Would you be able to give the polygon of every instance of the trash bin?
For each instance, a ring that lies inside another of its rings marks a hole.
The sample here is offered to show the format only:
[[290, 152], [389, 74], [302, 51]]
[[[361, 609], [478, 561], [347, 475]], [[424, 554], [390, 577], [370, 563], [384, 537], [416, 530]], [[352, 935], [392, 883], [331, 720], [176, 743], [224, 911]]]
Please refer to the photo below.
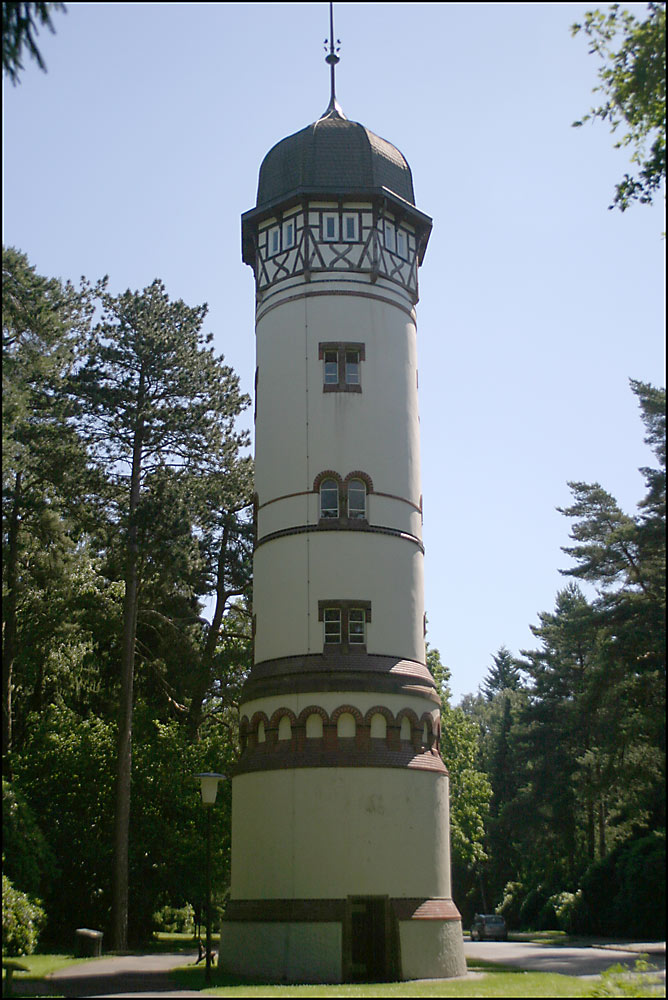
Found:
[[102, 955], [102, 946], [103, 932], [96, 930], [85, 928], [79, 928], [75, 930], [75, 957], [97, 957]]

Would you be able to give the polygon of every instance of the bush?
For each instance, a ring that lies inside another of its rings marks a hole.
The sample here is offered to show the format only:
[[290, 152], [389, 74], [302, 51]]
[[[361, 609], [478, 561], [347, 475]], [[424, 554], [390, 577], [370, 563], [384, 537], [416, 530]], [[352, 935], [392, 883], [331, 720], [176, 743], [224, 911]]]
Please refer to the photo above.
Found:
[[516, 929], [520, 927], [520, 911], [522, 903], [526, 895], [526, 888], [521, 882], [508, 882], [503, 891], [503, 898], [501, 903], [496, 909], [497, 914], [502, 915], [505, 919], [508, 927]]
[[156, 930], [168, 933], [185, 933], [194, 934], [195, 928], [194, 918], [195, 914], [194, 909], [189, 903], [179, 909], [168, 905], [164, 906], [153, 915], [153, 922]]
[[25, 798], [8, 782], [3, 777], [2, 784], [2, 823], [3, 869], [8, 878], [17, 886], [32, 896], [44, 896], [51, 882], [58, 874], [58, 867], [53, 853], [39, 827], [33, 812]]
[[14, 956], [25, 955], [33, 953], [37, 944], [40, 931], [46, 919], [46, 915], [38, 902], [30, 899], [26, 894], [15, 888], [9, 878], [3, 874], [2, 883], [2, 917], [3, 939], [3, 955]]
[[568, 934], [574, 933], [576, 925], [578, 912], [582, 904], [582, 892], [580, 889], [575, 893], [567, 892], [563, 892], [553, 895], [548, 901], [555, 915], [558, 928]]
[[554, 911], [548, 902], [551, 896], [551, 888], [540, 884], [531, 889], [526, 895], [521, 905], [519, 913], [519, 926], [525, 929], [540, 930], [555, 929], [557, 921]]
[[665, 834], [656, 832], [638, 840], [622, 844], [607, 857], [591, 866], [583, 876], [581, 886], [581, 899], [574, 911], [574, 928], [577, 932], [605, 936], [644, 937], [650, 940], [661, 940], [665, 938]]

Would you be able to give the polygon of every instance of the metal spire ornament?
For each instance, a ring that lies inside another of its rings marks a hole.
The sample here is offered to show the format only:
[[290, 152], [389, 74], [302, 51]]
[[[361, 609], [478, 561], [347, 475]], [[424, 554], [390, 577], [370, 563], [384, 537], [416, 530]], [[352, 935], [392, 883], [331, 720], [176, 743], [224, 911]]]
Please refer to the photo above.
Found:
[[340, 51], [341, 44], [339, 39], [334, 40], [333, 6], [333, 2], [329, 2], [330, 14], [330, 35], [329, 39], [325, 39], [324, 45], [325, 49], [328, 53], [326, 57], [326, 62], [330, 65], [331, 83], [330, 102], [323, 116], [336, 115], [345, 119], [346, 117], [336, 99], [335, 88], [335, 69], [340, 60], [337, 53]]

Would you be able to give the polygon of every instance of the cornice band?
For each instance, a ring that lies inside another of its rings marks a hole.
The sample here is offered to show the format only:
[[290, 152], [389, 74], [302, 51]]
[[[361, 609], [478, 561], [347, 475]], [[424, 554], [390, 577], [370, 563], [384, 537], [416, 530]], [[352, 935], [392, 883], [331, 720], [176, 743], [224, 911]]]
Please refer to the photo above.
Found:
[[243, 687], [241, 705], [253, 700], [278, 695], [339, 691], [360, 692], [374, 692], [382, 694], [418, 695], [440, 706], [441, 701], [433, 678], [426, 664], [391, 656], [365, 653], [332, 653], [328, 652], [285, 657], [262, 661], [254, 665]]
[[[348, 899], [286, 899], [242, 900], [230, 899], [226, 906], [223, 919], [227, 922], [284, 922], [289, 923], [312, 922], [328, 922], [339, 923], [345, 919]], [[459, 921], [461, 917], [453, 900], [449, 898], [400, 897], [389, 899], [389, 904], [396, 918], [401, 921], [424, 920]]]
[[[230, 771], [232, 778], [244, 774], [278, 770], [282, 771], [307, 768], [395, 768], [428, 771], [434, 774], [447, 776], [448, 772], [443, 761], [436, 751], [416, 753], [412, 747], [392, 749], [384, 745], [362, 750], [356, 738], [337, 739], [337, 746], [326, 746], [323, 740], [308, 740], [309, 744], [319, 743], [318, 747], [310, 745], [295, 750], [290, 741], [258, 744], [244, 752], [239, 761]], [[372, 743], [385, 742], [379, 740]]]
[[344, 524], [325, 520], [317, 524], [311, 525], [300, 525], [271, 532], [258, 539], [255, 544], [255, 549], [266, 543], [282, 538], [307, 533], [318, 533], [328, 531], [358, 531], [386, 535], [409, 541], [418, 547], [422, 554], [424, 554], [424, 545], [418, 537], [398, 529], [383, 526], [371, 525], [362, 521], [349, 520]]

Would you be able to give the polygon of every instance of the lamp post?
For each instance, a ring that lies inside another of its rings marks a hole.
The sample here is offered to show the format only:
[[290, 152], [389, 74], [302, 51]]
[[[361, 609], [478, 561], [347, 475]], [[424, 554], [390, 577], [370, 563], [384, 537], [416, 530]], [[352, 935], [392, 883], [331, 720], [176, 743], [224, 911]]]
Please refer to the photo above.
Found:
[[206, 823], [206, 875], [207, 895], [206, 918], [206, 971], [205, 975], [207, 986], [211, 981], [211, 810], [215, 802], [219, 781], [224, 780], [226, 775], [210, 772], [197, 774], [199, 779], [202, 802], [205, 807], [207, 816]]

